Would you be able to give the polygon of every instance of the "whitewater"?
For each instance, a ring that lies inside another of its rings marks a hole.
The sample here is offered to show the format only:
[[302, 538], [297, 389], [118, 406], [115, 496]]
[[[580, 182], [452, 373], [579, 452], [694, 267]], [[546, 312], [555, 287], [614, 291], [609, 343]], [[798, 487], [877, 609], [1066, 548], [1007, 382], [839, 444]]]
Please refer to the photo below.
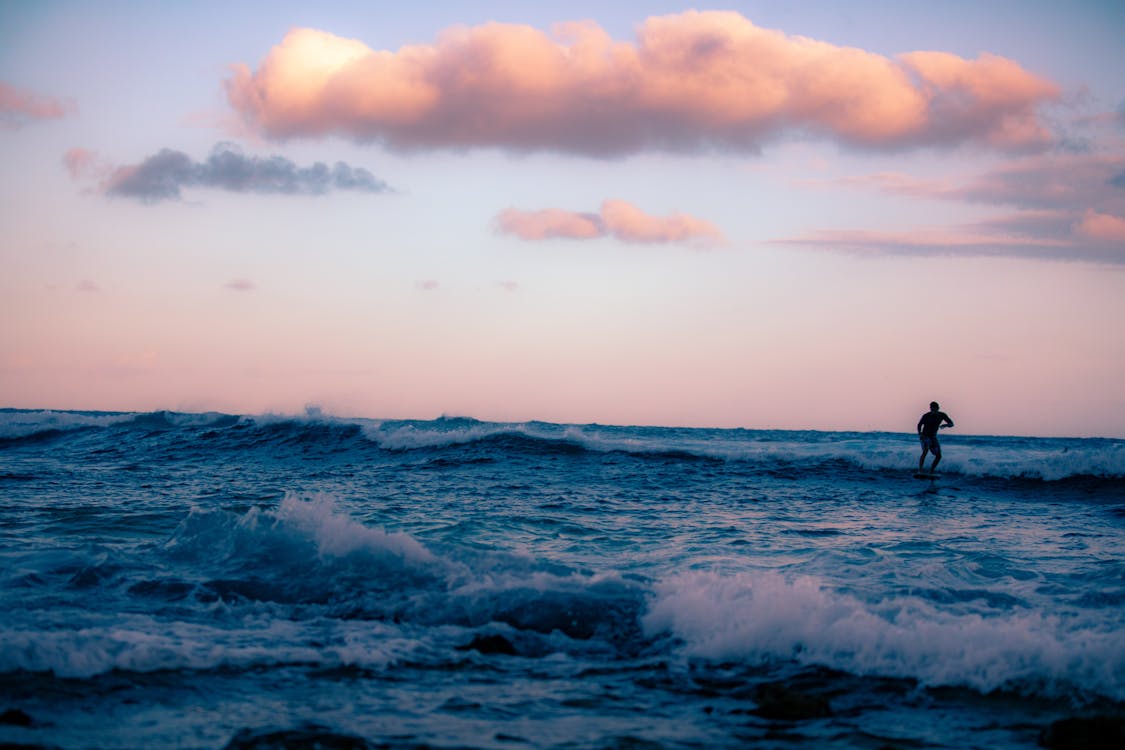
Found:
[[726, 430], [482, 422], [461, 417], [422, 421], [352, 419], [312, 412], [302, 416], [0, 410], [0, 745], [53, 748], [634, 748], [839, 747], [1021, 748], [1054, 743], [1076, 722], [1120, 732], [1125, 711], [1125, 444], [1123, 440], [943, 435], [941, 479], [916, 481], [918, 442], [912, 433]]

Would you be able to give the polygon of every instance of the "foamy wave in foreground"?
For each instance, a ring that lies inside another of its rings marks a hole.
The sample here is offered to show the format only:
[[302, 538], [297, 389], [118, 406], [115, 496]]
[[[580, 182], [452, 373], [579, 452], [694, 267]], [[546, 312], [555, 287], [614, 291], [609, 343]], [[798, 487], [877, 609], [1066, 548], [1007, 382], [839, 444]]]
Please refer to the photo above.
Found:
[[[565, 571], [527, 557], [459, 547], [438, 556], [408, 534], [387, 532], [356, 521], [322, 494], [307, 500], [289, 494], [275, 510], [192, 511], [162, 550], [171, 581], [184, 582], [183, 570], [196, 573], [193, 592], [178, 602], [165, 616], [122, 613], [112, 619], [84, 613], [61, 614], [53, 626], [29, 628], [12, 619], [0, 633], [0, 673], [21, 670], [84, 678], [114, 670], [139, 671], [232, 668], [279, 664], [350, 665], [379, 668], [416, 651], [450, 650], [452, 632], [499, 627], [535, 641], [535, 655], [595, 649], [611, 659], [671, 641], [685, 656], [717, 662], [818, 664], [859, 675], [910, 678], [928, 686], [962, 685], [984, 692], [1005, 688], [1054, 695], [1095, 694], [1125, 701], [1125, 619], [1111, 616], [1093, 624], [1081, 610], [1048, 615], [1015, 607], [985, 615], [944, 611], [922, 598], [898, 597], [870, 603], [830, 590], [812, 577], [789, 579], [775, 573], [686, 572], [649, 585], [621, 579], [612, 572]], [[135, 583], [158, 583], [148, 561], [119, 558], [90, 597], [125, 597], [136, 606]], [[52, 559], [48, 569], [74, 568]]]
[[709, 572], [691, 572], [658, 583], [643, 624], [650, 637], [669, 632], [682, 641], [686, 655], [716, 661], [746, 660], [757, 663], [793, 660], [806, 665], [822, 665], [857, 674], [913, 678], [926, 685], [966, 685], [985, 693], [1003, 687], [1055, 694], [1093, 693], [1125, 700], [1125, 629], [1089, 626], [1080, 619], [1014, 610], [990, 617], [945, 613], [919, 600], [892, 600], [873, 605], [830, 591], [810, 577], [790, 581], [771, 573], [722, 575]]
[[0, 671], [50, 672], [64, 678], [88, 678], [113, 671], [151, 672], [163, 670], [235, 668], [243, 669], [282, 664], [309, 664], [327, 667], [342, 666], [383, 667], [419, 647], [416, 641], [402, 638], [392, 627], [377, 622], [319, 621], [308, 623], [283, 620], [247, 618], [244, 622], [223, 627], [181, 622], [172, 623], [136, 615], [118, 619], [112, 624], [92, 624], [82, 628], [47, 631], [11, 629], [0, 631]]

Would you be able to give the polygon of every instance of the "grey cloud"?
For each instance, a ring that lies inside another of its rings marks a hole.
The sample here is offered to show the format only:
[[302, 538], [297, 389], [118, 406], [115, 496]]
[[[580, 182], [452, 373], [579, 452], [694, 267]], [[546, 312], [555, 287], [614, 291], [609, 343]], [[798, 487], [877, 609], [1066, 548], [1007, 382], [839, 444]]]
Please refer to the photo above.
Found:
[[181, 199], [181, 189], [193, 187], [210, 188], [243, 193], [298, 195], [322, 195], [337, 189], [371, 193], [389, 192], [391, 188], [366, 169], [338, 162], [333, 167], [319, 161], [308, 167], [302, 167], [281, 156], [259, 157], [245, 154], [234, 145], [224, 143], [216, 146], [205, 161], [197, 162], [183, 152], [165, 148], [136, 165], [117, 167], [107, 180], [106, 192], [110, 195], [132, 198], [148, 203]]
[[904, 174], [888, 173], [845, 178], [833, 182], [846, 187], [867, 187], [889, 194], [918, 198], [959, 201], [1034, 210], [1059, 210], [1082, 211], [1090, 208], [1110, 212], [1125, 211], [1125, 196], [1113, 190], [1107, 190], [1107, 186], [1125, 187], [1125, 156], [1114, 154], [1075, 154], [1067, 153], [1026, 158], [994, 167], [963, 184], [917, 179]]
[[799, 246], [817, 250], [849, 253], [862, 256], [973, 257], [1019, 258], [1033, 260], [1078, 262], [1125, 266], [1125, 254], [1119, 246], [1080, 241], [1070, 237], [1062, 237], [1061, 227], [1054, 230], [1059, 237], [1035, 238], [1030, 236], [1032, 228], [1014, 218], [954, 227], [953, 232], [966, 232], [963, 238], [952, 242], [945, 236], [927, 238], [924, 232], [910, 234], [855, 230], [818, 230], [799, 237], [771, 240], [770, 245]]

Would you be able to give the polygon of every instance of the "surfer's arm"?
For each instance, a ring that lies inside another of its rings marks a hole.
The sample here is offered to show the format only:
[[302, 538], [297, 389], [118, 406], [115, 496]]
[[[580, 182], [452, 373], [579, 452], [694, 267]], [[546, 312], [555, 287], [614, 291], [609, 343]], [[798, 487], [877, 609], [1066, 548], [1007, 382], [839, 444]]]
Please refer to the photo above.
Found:
[[944, 419], [945, 424], [940, 426], [944, 428], [949, 428], [954, 427], [953, 421], [947, 416], [945, 416]]

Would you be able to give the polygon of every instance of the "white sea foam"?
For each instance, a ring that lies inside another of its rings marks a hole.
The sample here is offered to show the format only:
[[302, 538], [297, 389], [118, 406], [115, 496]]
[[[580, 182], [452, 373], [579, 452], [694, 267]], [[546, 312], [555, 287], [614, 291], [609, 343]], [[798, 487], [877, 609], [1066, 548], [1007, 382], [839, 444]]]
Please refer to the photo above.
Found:
[[129, 421], [135, 418], [137, 414], [105, 413], [104, 414], [45, 410], [41, 411], [10, 411], [0, 412], [0, 439], [15, 439], [51, 430], [65, 431], [93, 427], [104, 427]]
[[316, 621], [307, 623], [276, 619], [258, 621], [251, 619], [226, 627], [180, 622], [171, 623], [140, 615], [121, 616], [112, 624], [94, 624], [74, 629], [43, 630], [15, 628], [0, 630], [0, 673], [21, 670], [52, 673], [60, 677], [87, 678], [114, 670], [142, 672], [185, 669], [244, 668], [255, 666], [299, 663], [326, 666], [354, 665], [368, 667], [382, 667], [417, 647], [417, 642], [403, 637], [395, 628], [378, 622]]
[[287, 493], [278, 508], [266, 510], [256, 507], [239, 516], [220, 510], [193, 509], [169, 544], [169, 548], [187, 551], [202, 550], [213, 556], [216, 550], [225, 550], [226, 555], [248, 555], [263, 547], [311, 546], [321, 558], [340, 558], [362, 554], [377, 557], [392, 557], [412, 566], [432, 562], [437, 559], [427, 548], [408, 534], [399, 532], [389, 532], [357, 522], [338, 508], [336, 500], [330, 495], [318, 492], [307, 499], [295, 493]]
[[389, 533], [382, 529], [369, 527], [355, 521], [338, 509], [335, 499], [328, 494], [318, 493], [308, 500], [289, 492], [277, 510], [271, 514], [275, 524], [291, 527], [315, 540], [319, 553], [325, 556], [342, 557], [361, 552], [373, 554], [391, 554], [411, 563], [422, 563], [431, 562], [435, 559], [431, 552], [407, 533]]
[[390, 426], [382, 424], [370, 425], [365, 426], [364, 433], [366, 437], [387, 450], [410, 450], [466, 444], [501, 435], [520, 435], [545, 439], [551, 437], [548, 433], [538, 431], [526, 424], [481, 423], [473, 422], [466, 426], [448, 427], [439, 422], [419, 425], [411, 423]]
[[642, 624], [651, 637], [666, 631], [683, 640], [686, 655], [717, 661], [742, 659], [760, 663], [793, 659], [801, 663], [824, 665], [858, 674], [914, 678], [927, 685], [966, 685], [985, 692], [1007, 686], [1071, 692], [1076, 688], [1125, 700], [1125, 631], [1087, 623], [1080, 619], [1016, 610], [992, 617], [950, 614], [916, 599], [895, 599], [873, 605], [830, 591], [813, 578], [786, 579], [773, 573], [724, 575], [697, 571], [673, 577], [658, 584]]

